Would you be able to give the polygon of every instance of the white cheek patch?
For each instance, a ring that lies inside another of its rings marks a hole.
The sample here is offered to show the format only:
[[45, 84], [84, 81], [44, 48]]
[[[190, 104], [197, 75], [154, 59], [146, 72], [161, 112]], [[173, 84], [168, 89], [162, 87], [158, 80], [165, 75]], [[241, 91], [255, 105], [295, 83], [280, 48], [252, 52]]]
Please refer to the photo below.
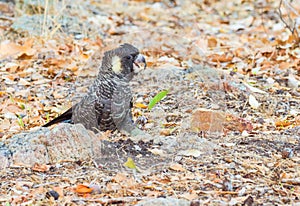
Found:
[[114, 56], [112, 59], [112, 69], [114, 73], [119, 74], [122, 72], [121, 61], [121, 60], [118, 56]]

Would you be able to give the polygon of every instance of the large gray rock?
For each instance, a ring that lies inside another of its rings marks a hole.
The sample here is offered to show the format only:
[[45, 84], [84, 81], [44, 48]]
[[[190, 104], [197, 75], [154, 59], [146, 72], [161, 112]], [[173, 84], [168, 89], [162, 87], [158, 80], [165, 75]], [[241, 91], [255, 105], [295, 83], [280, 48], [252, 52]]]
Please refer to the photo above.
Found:
[[74, 161], [91, 159], [95, 156], [101, 155], [101, 142], [93, 132], [87, 130], [80, 124], [75, 125], [67, 124], [60, 124], [50, 131], [48, 128], [41, 128], [33, 132], [18, 134], [3, 142], [0, 142], [0, 162], [1, 160], [0, 169], [2, 169], [11, 166], [25, 166], [32, 167], [35, 163], [44, 164], [54, 163], [62, 161]]

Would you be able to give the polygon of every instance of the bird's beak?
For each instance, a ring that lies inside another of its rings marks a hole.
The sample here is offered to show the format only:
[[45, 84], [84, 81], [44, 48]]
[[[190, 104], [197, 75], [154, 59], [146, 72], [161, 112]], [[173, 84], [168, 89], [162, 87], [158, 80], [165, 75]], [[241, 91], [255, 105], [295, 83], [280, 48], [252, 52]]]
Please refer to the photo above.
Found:
[[138, 54], [138, 55], [134, 61], [134, 65], [140, 69], [141, 68], [141, 64], [143, 64], [143, 69], [145, 69], [147, 65], [146, 62], [145, 58], [142, 54]]

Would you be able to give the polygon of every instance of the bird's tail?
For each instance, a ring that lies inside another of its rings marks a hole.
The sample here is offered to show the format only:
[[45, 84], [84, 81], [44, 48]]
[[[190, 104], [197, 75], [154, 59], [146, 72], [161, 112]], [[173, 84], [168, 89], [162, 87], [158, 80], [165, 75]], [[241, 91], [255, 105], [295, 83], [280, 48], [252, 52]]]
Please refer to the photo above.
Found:
[[65, 112], [51, 121], [42, 126], [43, 127], [48, 127], [54, 124], [62, 122], [70, 122], [71, 124], [72, 116], [72, 107]]

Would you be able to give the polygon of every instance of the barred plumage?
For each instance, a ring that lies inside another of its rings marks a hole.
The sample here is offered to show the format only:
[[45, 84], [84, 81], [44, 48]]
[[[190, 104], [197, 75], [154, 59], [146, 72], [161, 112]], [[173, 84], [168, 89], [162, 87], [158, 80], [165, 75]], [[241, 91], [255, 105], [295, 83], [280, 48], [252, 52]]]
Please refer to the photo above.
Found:
[[142, 63], [146, 66], [145, 58], [140, 54], [137, 48], [129, 44], [124, 44], [115, 49], [105, 52], [98, 75], [94, 82], [90, 87], [88, 93], [83, 97], [81, 101], [61, 115], [43, 126], [46, 127], [60, 122], [69, 121], [72, 123], [82, 123], [86, 128], [96, 132], [106, 130], [114, 130], [116, 129], [125, 131], [130, 133], [136, 128], [133, 123], [131, 111], [132, 103], [131, 104], [132, 97], [129, 82], [133, 77], [136, 72], [140, 69], [138, 63]]

